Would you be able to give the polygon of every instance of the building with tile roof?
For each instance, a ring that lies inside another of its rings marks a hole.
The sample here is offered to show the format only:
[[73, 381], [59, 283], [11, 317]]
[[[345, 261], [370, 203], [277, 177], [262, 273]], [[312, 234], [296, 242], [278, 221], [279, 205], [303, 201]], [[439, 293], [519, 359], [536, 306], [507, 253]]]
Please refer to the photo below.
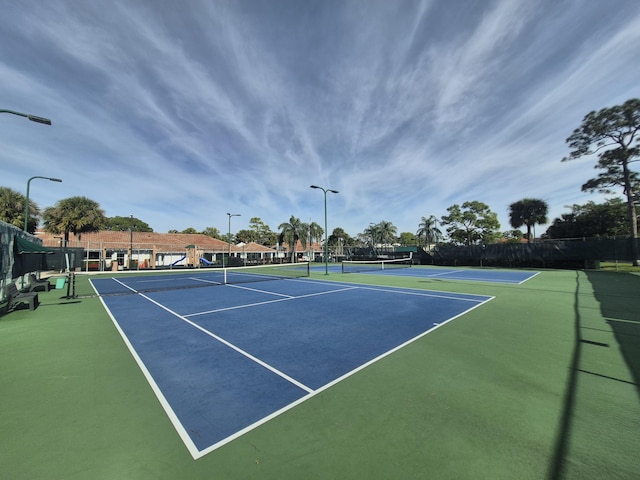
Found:
[[[153, 232], [104, 231], [88, 232], [71, 235], [67, 248], [80, 248], [84, 250], [85, 270], [110, 270], [121, 269], [128, 265], [133, 269], [179, 267], [221, 264], [225, 257], [225, 263], [233, 265], [244, 264], [270, 263], [285, 256], [285, 252], [254, 243], [243, 245], [230, 245], [224, 241], [202, 234], [161, 233]], [[43, 241], [43, 246], [63, 248], [63, 237], [40, 230], [35, 235]]]

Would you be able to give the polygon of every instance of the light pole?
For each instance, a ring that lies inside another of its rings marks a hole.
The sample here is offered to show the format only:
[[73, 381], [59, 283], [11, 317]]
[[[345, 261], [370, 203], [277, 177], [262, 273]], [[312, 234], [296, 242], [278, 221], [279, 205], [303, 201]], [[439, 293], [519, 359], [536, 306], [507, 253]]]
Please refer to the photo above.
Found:
[[325, 270], [325, 275], [328, 275], [328, 243], [327, 220], [327, 192], [338, 194], [339, 192], [335, 190], [330, 189], [326, 189], [315, 185], [311, 185], [310, 188], [323, 190], [324, 196], [324, 205], [325, 227], [325, 237], [324, 248]]
[[0, 109], [0, 113], [7, 113], [16, 115], [21, 116], [27, 118], [31, 121], [47, 125], [51, 125], [52, 123], [50, 119], [33, 115], [5, 109]]
[[62, 182], [62, 180], [57, 178], [53, 178], [41, 176], [36, 176], [29, 178], [27, 183], [26, 198], [25, 210], [24, 231], [27, 232], [28, 230], [29, 208], [29, 200], [30, 182], [34, 179], [43, 179], [55, 182]]
[[60, 273], [64, 272], [63, 265], [64, 261], [63, 263], [64, 258], [62, 245], [63, 239], [63, 237], [59, 236], [54, 236], [54, 239], [56, 239], [59, 241], [60, 265]]
[[[231, 217], [237, 216], [241, 216], [241, 214], [232, 214], [227, 212], [228, 218], [228, 250], [229, 264], [230, 262], [231, 242], [231, 232], [230, 228], [231, 222]], [[224, 256], [223, 254], [223, 256], [223, 269], [225, 265]]]
[[133, 241], [133, 214], [130, 214], [130, 249], [129, 254], [128, 269], [131, 270], [132, 268], [132, 261], [133, 247], [132, 249]]

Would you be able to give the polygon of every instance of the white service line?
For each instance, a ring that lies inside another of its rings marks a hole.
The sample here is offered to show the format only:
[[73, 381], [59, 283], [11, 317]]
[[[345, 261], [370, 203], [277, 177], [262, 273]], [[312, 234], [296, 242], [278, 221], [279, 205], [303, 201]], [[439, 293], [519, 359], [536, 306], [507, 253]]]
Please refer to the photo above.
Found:
[[[218, 341], [258, 364], [271, 371], [277, 375], [302, 389], [308, 393], [312, 393], [314, 390], [291, 377], [247, 352], [215, 334], [195, 323], [144, 294], [136, 291], [132, 288], [115, 279], [114, 279], [137, 294], [166, 311]], [[286, 299], [273, 300], [276, 301], [282, 301]]]
[[[184, 315], [185, 318], [190, 317], [209, 314], [219, 312], [239, 309], [286, 301], [328, 294], [338, 293], [343, 291], [356, 289], [359, 287], [349, 287], [345, 288], [322, 292], [297, 296], [293, 296], [283, 295], [285, 298], [281, 298], [248, 304], [246, 304], [220, 308], [206, 311], [193, 313]], [[226, 285], [227, 287], [242, 288], [249, 290], [254, 290], [258, 292], [277, 295], [281, 295], [270, 292], [262, 291], [236, 285]]]
[[215, 339], [253, 361], [309, 393], [312, 393], [314, 390], [291, 377], [247, 352], [215, 334], [168, 308], [149, 297], [141, 293], [137, 294], [168, 312], [211, 337]]

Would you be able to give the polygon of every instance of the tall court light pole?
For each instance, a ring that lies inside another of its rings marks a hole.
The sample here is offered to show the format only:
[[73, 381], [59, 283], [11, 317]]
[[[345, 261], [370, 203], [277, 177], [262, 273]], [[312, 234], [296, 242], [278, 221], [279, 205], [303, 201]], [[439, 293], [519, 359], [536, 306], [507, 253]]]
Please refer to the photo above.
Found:
[[132, 265], [133, 245], [133, 214], [130, 214], [130, 229], [129, 227], [130, 233], [130, 246], [128, 268], [130, 270], [132, 269]]
[[[231, 243], [231, 228], [230, 230], [231, 222], [231, 217], [237, 216], [241, 216], [241, 214], [232, 214], [227, 212], [228, 218], [228, 252], [229, 262], [230, 264]], [[222, 265], [224, 269], [225, 264], [224, 255], [223, 256], [223, 263]]]
[[328, 241], [327, 220], [327, 192], [338, 194], [339, 192], [335, 190], [330, 189], [326, 189], [322, 187], [314, 185], [311, 185], [310, 188], [323, 190], [324, 196], [324, 201], [325, 233], [324, 251], [325, 267], [325, 275], [328, 275]]
[[40, 176], [34, 176], [28, 179], [27, 186], [26, 195], [25, 210], [24, 231], [26, 232], [28, 231], [29, 209], [29, 202], [30, 182], [35, 179], [43, 179], [55, 182], [62, 182], [62, 179]]

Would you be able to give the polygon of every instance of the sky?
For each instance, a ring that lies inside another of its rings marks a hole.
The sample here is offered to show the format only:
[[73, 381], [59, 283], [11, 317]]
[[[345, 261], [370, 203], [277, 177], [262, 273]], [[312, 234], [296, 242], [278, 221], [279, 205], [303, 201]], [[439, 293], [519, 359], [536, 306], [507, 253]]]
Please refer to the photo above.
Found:
[[75, 195], [96, 200], [108, 217], [133, 215], [158, 232], [213, 227], [226, 234], [231, 212], [231, 232], [248, 228], [250, 219], [257, 216], [274, 230], [292, 216], [324, 226], [324, 194], [309, 185], [340, 191], [326, 194], [329, 233], [338, 226], [354, 237], [376, 222], [389, 221], [401, 232], [416, 232], [422, 217], [446, 215], [449, 206], [475, 200], [484, 202], [498, 215], [502, 231], [509, 230], [509, 204], [525, 198], [543, 199], [549, 206], [549, 221], [569, 211], [569, 205], [604, 201], [604, 195], [581, 192], [581, 185], [597, 175], [595, 156], [561, 163], [570, 150], [566, 141], [587, 113], [640, 97], [640, 3], [636, 0], [467, 0], [208, 0], [62, 1], [0, 0], [0, 108], [50, 118], [50, 127], [11, 114], [0, 114], [0, 185], [24, 193], [31, 176], [61, 177], [62, 184], [36, 179], [30, 183], [30, 198], [42, 209]]

